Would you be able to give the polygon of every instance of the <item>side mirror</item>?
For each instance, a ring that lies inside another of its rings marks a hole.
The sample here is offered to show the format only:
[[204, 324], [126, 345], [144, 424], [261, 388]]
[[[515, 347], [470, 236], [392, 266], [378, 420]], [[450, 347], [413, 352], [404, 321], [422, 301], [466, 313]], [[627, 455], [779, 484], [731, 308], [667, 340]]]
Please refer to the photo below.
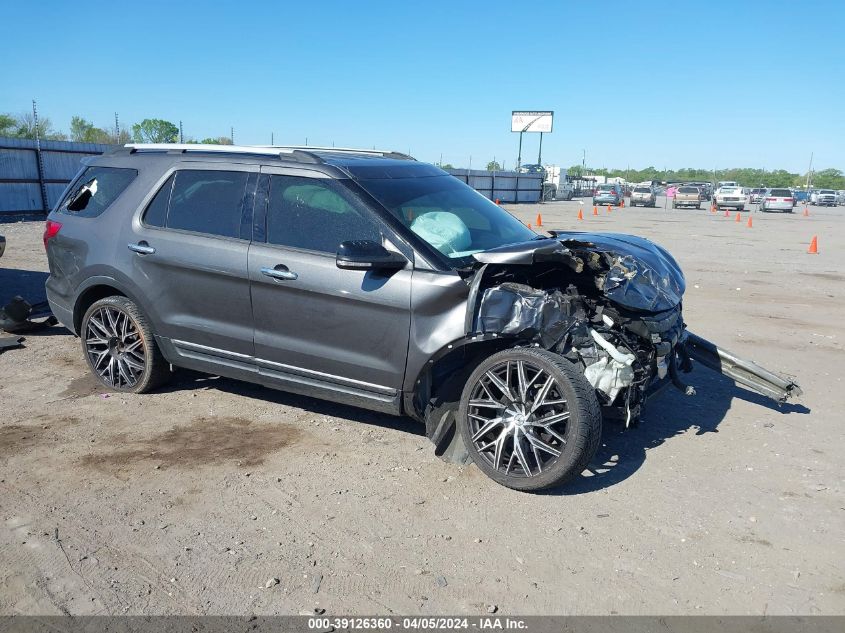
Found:
[[369, 240], [353, 240], [342, 242], [338, 248], [336, 256], [336, 264], [338, 268], [357, 270], [397, 270], [403, 268], [407, 263], [407, 259], [399, 253], [389, 251], [379, 243]]

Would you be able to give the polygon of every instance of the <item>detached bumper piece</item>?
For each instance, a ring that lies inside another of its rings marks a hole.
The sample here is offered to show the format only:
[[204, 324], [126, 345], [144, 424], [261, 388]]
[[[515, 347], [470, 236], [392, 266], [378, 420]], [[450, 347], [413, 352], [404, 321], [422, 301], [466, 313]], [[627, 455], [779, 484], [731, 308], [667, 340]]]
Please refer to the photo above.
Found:
[[0, 308], [0, 329], [13, 334], [30, 332], [55, 325], [58, 321], [51, 311], [47, 302], [31, 304], [17, 295], [6, 305]]
[[798, 384], [775, 374], [761, 367], [755, 363], [741, 358], [688, 331], [684, 343], [686, 351], [690, 358], [715, 371], [722, 374], [747, 387], [780, 403], [786, 402], [789, 398], [800, 396], [802, 391]]

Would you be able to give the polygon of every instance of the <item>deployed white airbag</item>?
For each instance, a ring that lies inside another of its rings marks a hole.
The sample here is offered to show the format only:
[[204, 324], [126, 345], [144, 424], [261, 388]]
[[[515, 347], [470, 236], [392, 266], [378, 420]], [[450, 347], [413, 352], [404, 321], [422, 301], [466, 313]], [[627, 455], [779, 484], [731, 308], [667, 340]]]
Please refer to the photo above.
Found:
[[459, 217], [453, 213], [440, 211], [432, 211], [420, 215], [412, 223], [409, 229], [443, 254], [448, 255], [466, 251], [471, 244], [471, 236], [467, 227]]

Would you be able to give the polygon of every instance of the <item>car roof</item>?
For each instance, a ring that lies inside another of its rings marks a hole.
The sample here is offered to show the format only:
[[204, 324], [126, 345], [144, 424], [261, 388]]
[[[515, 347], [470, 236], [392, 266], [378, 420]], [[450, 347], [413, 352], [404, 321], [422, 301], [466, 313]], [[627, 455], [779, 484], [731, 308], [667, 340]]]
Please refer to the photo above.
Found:
[[432, 165], [419, 162], [407, 154], [386, 150], [297, 146], [258, 146], [191, 144], [129, 144], [90, 160], [91, 164], [106, 165], [115, 160], [125, 163], [165, 160], [170, 162], [193, 161], [204, 161], [218, 163], [230, 162], [292, 166], [291, 163], [335, 177], [372, 178], [389, 178], [446, 175], [444, 171]]

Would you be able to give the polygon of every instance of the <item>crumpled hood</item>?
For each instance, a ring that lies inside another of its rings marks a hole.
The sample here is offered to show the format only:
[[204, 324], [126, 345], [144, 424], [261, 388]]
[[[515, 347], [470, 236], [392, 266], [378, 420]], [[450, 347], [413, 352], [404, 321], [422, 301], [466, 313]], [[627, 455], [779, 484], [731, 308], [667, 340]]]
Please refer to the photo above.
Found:
[[519, 243], [475, 254], [474, 259], [483, 264], [505, 264], [528, 265], [576, 256], [581, 252], [602, 254], [607, 265], [597, 276], [602, 276], [601, 289], [607, 299], [621, 306], [637, 310], [658, 312], [674, 308], [681, 302], [685, 287], [685, 279], [677, 262], [665, 249], [647, 239], [632, 235], [620, 234], [554, 231], [554, 238]]

